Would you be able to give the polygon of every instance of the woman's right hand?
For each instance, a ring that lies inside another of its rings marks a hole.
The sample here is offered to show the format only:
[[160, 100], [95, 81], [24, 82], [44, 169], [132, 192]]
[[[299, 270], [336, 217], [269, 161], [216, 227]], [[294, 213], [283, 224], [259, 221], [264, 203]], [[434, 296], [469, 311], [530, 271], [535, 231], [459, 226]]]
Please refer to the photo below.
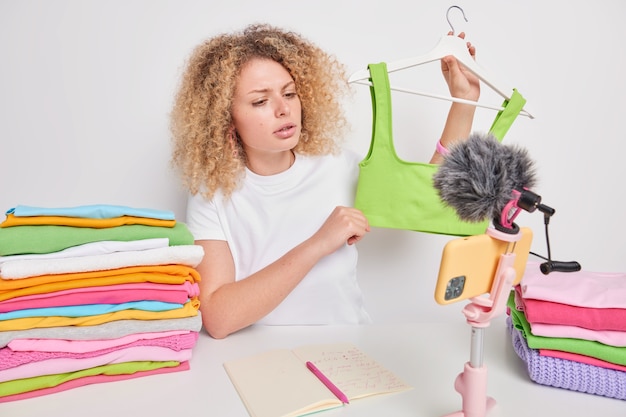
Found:
[[351, 207], [337, 206], [332, 212], [317, 232], [313, 235], [311, 239], [316, 241], [320, 246], [320, 250], [326, 255], [332, 253], [345, 244], [352, 245], [359, 241], [370, 229], [369, 222], [363, 213], [358, 209]]

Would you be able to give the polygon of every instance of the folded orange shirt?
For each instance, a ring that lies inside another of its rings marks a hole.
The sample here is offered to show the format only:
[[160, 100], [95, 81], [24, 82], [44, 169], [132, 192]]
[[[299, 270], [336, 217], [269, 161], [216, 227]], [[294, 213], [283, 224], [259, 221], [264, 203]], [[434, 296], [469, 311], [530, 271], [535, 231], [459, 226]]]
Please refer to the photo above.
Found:
[[87, 218], [56, 216], [16, 216], [13, 214], [7, 214], [4, 222], [0, 223], [0, 227], [6, 227], [30, 225], [51, 225], [96, 228], [104, 228], [121, 226], [126, 225], [141, 225], [163, 227], [174, 227], [177, 220], [167, 220], [151, 218], [130, 216], [122, 216], [111, 218]]
[[83, 272], [64, 274], [44, 275], [16, 280], [0, 280], [0, 301], [27, 295], [47, 293], [75, 288], [122, 284], [127, 283], [149, 282], [165, 284], [182, 284], [186, 281], [192, 282], [200, 282], [200, 275], [194, 268], [179, 264], [171, 265], [157, 265], [153, 266], [147, 265], [128, 267], [109, 270]]

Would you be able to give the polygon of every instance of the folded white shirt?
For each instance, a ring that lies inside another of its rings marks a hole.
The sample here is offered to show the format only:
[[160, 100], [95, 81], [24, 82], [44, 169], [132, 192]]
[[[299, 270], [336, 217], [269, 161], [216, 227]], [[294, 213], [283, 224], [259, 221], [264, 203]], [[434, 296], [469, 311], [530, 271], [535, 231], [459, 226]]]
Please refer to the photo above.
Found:
[[91, 242], [66, 248], [60, 251], [40, 254], [25, 254], [0, 256], [0, 266], [5, 262], [19, 260], [34, 260], [49, 259], [68, 258], [128, 251], [134, 251], [159, 248], [169, 246], [169, 238], [151, 238], [149, 239], [143, 239], [127, 241], [101, 241]]
[[201, 245], [179, 245], [152, 249], [116, 252], [105, 254], [53, 259], [32, 259], [9, 261], [0, 264], [0, 279], [18, 279], [51, 274], [63, 274], [106, 270], [143, 265], [163, 265], [178, 264], [193, 267], [198, 266], [204, 255], [204, 251]]

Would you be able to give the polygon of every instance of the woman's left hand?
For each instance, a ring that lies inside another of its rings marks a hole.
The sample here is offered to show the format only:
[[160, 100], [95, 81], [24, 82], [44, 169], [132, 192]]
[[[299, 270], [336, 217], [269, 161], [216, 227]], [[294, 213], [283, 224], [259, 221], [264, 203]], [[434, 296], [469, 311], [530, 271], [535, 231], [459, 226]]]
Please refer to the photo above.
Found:
[[[454, 56], [447, 56], [441, 59], [441, 70], [450, 92], [453, 97], [474, 101], [478, 100], [480, 93], [480, 84], [479, 79], [475, 75], [458, 63]], [[474, 60], [477, 53], [475, 47], [469, 42], [467, 44], [468, 51]], [[465, 40], [465, 33], [461, 32], [458, 37]], [[447, 34], [452, 36], [452, 31]]]

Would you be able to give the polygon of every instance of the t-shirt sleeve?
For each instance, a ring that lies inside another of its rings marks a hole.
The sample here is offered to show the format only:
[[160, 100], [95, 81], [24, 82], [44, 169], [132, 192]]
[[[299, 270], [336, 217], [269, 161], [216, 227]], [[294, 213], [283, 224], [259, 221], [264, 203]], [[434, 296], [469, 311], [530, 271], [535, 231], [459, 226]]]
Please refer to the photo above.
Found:
[[186, 215], [186, 224], [193, 236], [195, 240], [226, 240], [215, 199], [208, 200], [201, 195], [201, 192], [194, 195], [188, 195]]

